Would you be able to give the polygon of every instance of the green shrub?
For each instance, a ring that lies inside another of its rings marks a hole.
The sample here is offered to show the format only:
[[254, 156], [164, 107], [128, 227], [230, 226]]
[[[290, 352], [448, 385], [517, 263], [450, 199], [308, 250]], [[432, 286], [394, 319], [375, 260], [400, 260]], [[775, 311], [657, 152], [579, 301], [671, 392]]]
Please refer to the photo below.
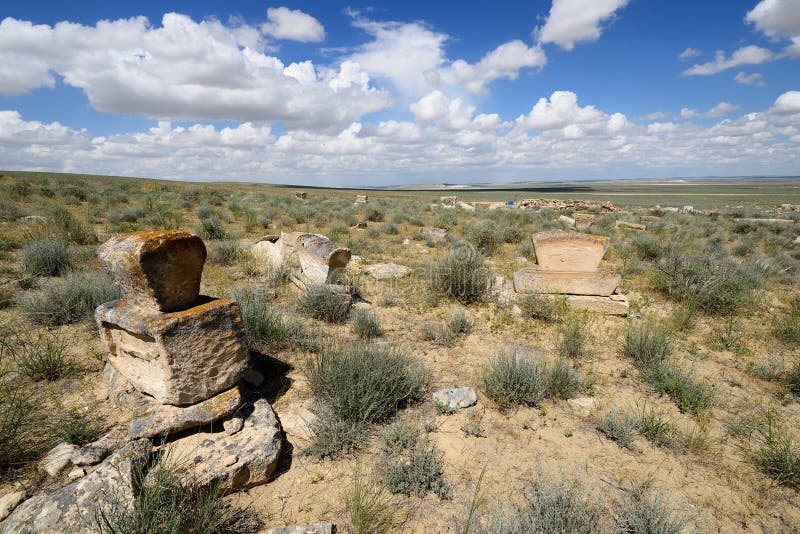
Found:
[[596, 427], [600, 432], [613, 441], [617, 442], [621, 447], [632, 448], [635, 435], [635, 431], [639, 422], [637, 418], [631, 414], [613, 410], [599, 417], [596, 423]]
[[93, 318], [94, 310], [102, 303], [120, 298], [119, 289], [107, 274], [100, 271], [73, 271], [65, 274], [62, 281], [54, 280], [47, 284], [43, 290], [38, 292], [33, 291], [22, 294], [18, 300], [18, 304], [23, 311], [30, 319], [38, 324], [52, 326], [68, 324]]
[[354, 308], [351, 313], [352, 324], [354, 333], [362, 339], [370, 339], [381, 336], [383, 333], [377, 314], [372, 310], [363, 308]]
[[48, 220], [55, 228], [58, 233], [64, 240], [69, 242], [83, 245], [96, 243], [97, 238], [93, 232], [89, 229], [80, 221], [64, 206], [58, 205], [50, 210], [48, 214]]
[[59, 416], [56, 425], [56, 431], [60, 440], [80, 447], [96, 441], [101, 437], [103, 430], [103, 425], [101, 420], [91, 412], [82, 413], [76, 409], [72, 409]]
[[786, 371], [785, 378], [784, 380], [789, 390], [796, 395], [800, 395], [800, 361], [798, 361]]
[[323, 320], [330, 323], [342, 323], [346, 321], [350, 313], [351, 301], [349, 295], [344, 294], [336, 288], [333, 288], [327, 285], [307, 285], [304, 289], [298, 303], [298, 309], [302, 314], [315, 319]]
[[485, 263], [483, 256], [472, 247], [459, 247], [431, 265], [428, 274], [429, 288], [443, 297], [455, 299], [465, 303], [469, 303], [480, 300], [489, 288], [489, 280], [490, 272]]
[[632, 239], [631, 244], [640, 259], [652, 261], [660, 259], [666, 252], [663, 242], [650, 234], [639, 234]]
[[20, 467], [29, 461], [36, 459], [48, 451], [53, 443], [53, 436], [52, 429], [41, 409], [40, 403], [31, 395], [4, 375], [0, 379], [0, 474], [4, 474], [9, 469]]
[[171, 469], [158, 464], [147, 475], [131, 507], [128, 502], [119, 502], [119, 497], [112, 498], [110, 504], [98, 511], [97, 518], [97, 527], [102, 534], [144, 533], [183, 533], [228, 534], [254, 532], [261, 526], [259, 521], [252, 515], [226, 504], [221, 493], [216, 486], [198, 487], [190, 482], [185, 482]]
[[795, 344], [800, 344], [800, 297], [796, 296], [790, 303], [788, 309], [784, 312], [777, 315], [773, 318], [772, 332], [777, 338], [786, 343]]
[[668, 327], [662, 323], [648, 320], [629, 325], [625, 332], [624, 343], [622, 351], [623, 355], [633, 360], [634, 364], [641, 369], [647, 369], [661, 365], [670, 357], [672, 349], [672, 334]]
[[493, 511], [485, 527], [478, 529], [481, 533], [492, 534], [548, 534], [555, 533], [588, 534], [605, 531], [602, 508], [585, 485], [576, 480], [549, 478], [539, 472], [536, 478], [527, 482], [522, 494], [522, 501], [511, 505], [507, 498], [492, 508]]
[[319, 419], [320, 423], [311, 429], [315, 432], [314, 441], [309, 452], [319, 456], [324, 456], [350, 448], [362, 439], [369, 425], [387, 420], [402, 406], [420, 399], [426, 383], [426, 375], [423, 367], [403, 350], [381, 345], [354, 344], [326, 347], [309, 361], [304, 369], [313, 395], [323, 407]]
[[384, 212], [378, 208], [373, 207], [367, 208], [364, 212], [364, 217], [366, 221], [373, 222], [382, 222], [384, 219]]
[[67, 270], [70, 265], [70, 260], [66, 246], [63, 242], [51, 239], [43, 239], [30, 242], [23, 247], [23, 264], [25, 273], [32, 276], [58, 276]]
[[31, 378], [52, 381], [64, 376], [70, 369], [70, 359], [67, 353], [69, 342], [66, 338], [45, 329], [31, 330], [19, 328], [3, 337], [0, 342], [5, 346], [5, 351], [16, 364], [21, 373]]
[[655, 408], [647, 408], [646, 403], [640, 410], [637, 427], [640, 434], [656, 446], [666, 446], [671, 444], [674, 440], [675, 434], [675, 430], [662, 411]]
[[531, 406], [538, 406], [548, 393], [548, 376], [544, 366], [539, 359], [520, 353], [517, 349], [501, 350], [490, 362], [488, 368], [484, 373], [483, 381], [486, 395], [503, 409], [521, 404]]
[[223, 222], [215, 217], [202, 219], [200, 221], [200, 225], [197, 230], [197, 233], [203, 238], [211, 240], [223, 240], [228, 238], [228, 233]]
[[459, 308], [453, 310], [448, 314], [447, 323], [447, 328], [453, 335], [462, 334], [466, 334], [472, 331], [473, 324], [463, 309]]
[[763, 425], [759, 425], [756, 429], [758, 446], [753, 450], [753, 457], [756, 463], [762, 471], [776, 480], [779, 484], [791, 487], [800, 487], [800, 450], [795, 443], [792, 435], [783, 428], [777, 420], [778, 414], [773, 411], [768, 411]]
[[439, 454], [434, 447], [418, 447], [409, 454], [398, 459], [385, 467], [386, 474], [385, 483], [390, 492], [397, 494], [422, 496], [430, 491], [437, 495], [441, 500], [449, 500], [452, 496], [452, 488], [444, 478]]
[[413, 425], [405, 421], [397, 421], [384, 429], [381, 433], [381, 448], [384, 453], [394, 456], [401, 454], [405, 451], [413, 448], [417, 442], [418, 438], [418, 431]]
[[569, 314], [558, 328], [558, 351], [559, 355], [565, 358], [579, 358], [585, 355], [586, 351], [586, 344], [588, 340], [587, 320], [584, 315], [576, 314]]
[[547, 368], [547, 395], [552, 398], [565, 400], [574, 396], [581, 389], [581, 380], [580, 376], [565, 359], [558, 359], [552, 366]]
[[234, 264], [236, 260], [242, 256], [243, 252], [238, 242], [234, 240], [222, 240], [211, 244], [209, 252], [209, 262], [219, 265], [228, 266]]
[[706, 411], [712, 407], [714, 402], [714, 394], [712, 389], [694, 379], [692, 375], [670, 364], [663, 364], [656, 367], [646, 370], [644, 374], [646, 380], [656, 391], [670, 396], [676, 403], [680, 411], [698, 415]]
[[674, 508], [663, 494], [654, 492], [647, 485], [643, 484], [629, 489], [626, 493], [626, 498], [617, 503], [613, 512], [616, 533], [679, 534], [684, 532], [690, 521], [688, 514]]
[[485, 219], [476, 221], [469, 226], [466, 231], [466, 238], [479, 250], [485, 254], [491, 254], [497, 249], [501, 242], [497, 225], [494, 221]]
[[269, 304], [272, 295], [264, 288], [240, 288], [233, 291], [231, 297], [239, 303], [245, 328], [252, 347], [257, 350], [268, 351], [284, 348], [293, 345], [306, 350], [315, 350], [319, 347], [318, 337], [304, 324], [282, 314]]
[[565, 315], [567, 308], [565, 297], [553, 297], [546, 295], [531, 293], [525, 294], [516, 302], [521, 310], [523, 316], [548, 322], [557, 322]]

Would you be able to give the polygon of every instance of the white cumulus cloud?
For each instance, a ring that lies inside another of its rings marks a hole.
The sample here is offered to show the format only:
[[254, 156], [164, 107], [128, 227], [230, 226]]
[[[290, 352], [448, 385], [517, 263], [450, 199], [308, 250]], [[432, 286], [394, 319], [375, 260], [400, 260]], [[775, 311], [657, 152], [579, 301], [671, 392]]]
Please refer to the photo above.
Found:
[[680, 60], [685, 60], [701, 55], [702, 53], [700, 50], [690, 47], [683, 50], [678, 56]]
[[470, 64], [463, 60], [456, 60], [447, 68], [440, 73], [445, 81], [450, 81], [463, 86], [470, 92], [476, 94], [482, 94], [486, 91], [485, 86], [492, 81], [501, 78], [516, 79], [521, 68], [543, 68], [547, 61], [546, 55], [541, 46], [529, 46], [519, 40], [514, 40], [501, 45], [485, 55], [481, 60], [474, 64]]
[[759, 73], [755, 73], [747, 74], [743, 72], [738, 72], [734, 78], [737, 83], [744, 85], [748, 85], [762, 87], [766, 86], [763, 75]]
[[717, 51], [715, 55], [715, 59], [706, 63], [695, 65], [683, 72], [684, 75], [712, 75], [728, 69], [738, 67], [742, 65], [752, 65], [759, 64], [773, 60], [774, 56], [773, 52], [765, 48], [754, 45], [750, 45], [737, 49], [728, 58], [723, 51]]
[[300, 10], [293, 10], [286, 7], [268, 8], [267, 14], [268, 21], [261, 24], [260, 28], [263, 33], [276, 39], [290, 40], [304, 42], [321, 42], [325, 37], [325, 31], [323, 25], [314, 17]]
[[584, 0], [553, 0], [549, 14], [543, 26], [538, 28], [534, 32], [542, 43], [554, 43], [567, 50], [572, 50], [577, 43], [585, 41], [596, 41], [601, 35], [603, 30], [601, 24], [614, 16], [617, 11], [626, 6], [629, 0], [593, 0], [588, 2]]

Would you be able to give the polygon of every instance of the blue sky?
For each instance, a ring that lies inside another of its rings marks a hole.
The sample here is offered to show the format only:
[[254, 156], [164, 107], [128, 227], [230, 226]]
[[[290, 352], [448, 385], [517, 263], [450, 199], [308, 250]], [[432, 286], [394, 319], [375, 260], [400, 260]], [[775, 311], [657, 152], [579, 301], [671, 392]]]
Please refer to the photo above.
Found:
[[26, 2], [0, 8], [0, 168], [104, 173], [192, 180], [239, 180], [341, 185], [378, 185], [392, 183], [502, 181], [800, 173], [800, 0], [725, 1], [555, 0], [551, 1], [474, 3], [454, 2], [301, 2], [272, 4], [251, 2]]

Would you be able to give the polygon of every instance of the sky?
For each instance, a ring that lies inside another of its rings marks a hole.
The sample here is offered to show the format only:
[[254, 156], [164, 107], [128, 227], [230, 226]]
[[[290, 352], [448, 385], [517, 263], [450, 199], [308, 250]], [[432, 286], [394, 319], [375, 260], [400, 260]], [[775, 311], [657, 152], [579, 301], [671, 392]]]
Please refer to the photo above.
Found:
[[374, 186], [420, 183], [488, 183], [635, 178], [768, 175], [800, 175], [800, 0], [618, 0], [333, 2], [175, 1], [144, 2], [46, 1], [29, 0], [0, 6], [0, 169], [88, 173], [199, 181], [246, 181], [331, 186]]

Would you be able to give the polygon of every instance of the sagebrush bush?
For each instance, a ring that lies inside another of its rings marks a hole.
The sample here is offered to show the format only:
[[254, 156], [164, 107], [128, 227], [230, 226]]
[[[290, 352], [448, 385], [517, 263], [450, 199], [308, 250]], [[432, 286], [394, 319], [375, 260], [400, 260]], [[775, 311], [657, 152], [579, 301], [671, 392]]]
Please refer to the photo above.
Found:
[[235, 263], [243, 254], [243, 250], [237, 241], [233, 240], [221, 240], [211, 244], [208, 256], [210, 262], [218, 265], [229, 266]]
[[453, 310], [448, 314], [447, 321], [447, 327], [450, 332], [456, 335], [459, 334], [466, 334], [472, 331], [473, 323], [468, 317], [464, 309], [458, 308]]
[[538, 406], [543, 399], [548, 397], [564, 399], [573, 396], [580, 388], [581, 381], [579, 376], [565, 360], [559, 360], [552, 366], [545, 365], [539, 359], [514, 348], [501, 350], [490, 362], [488, 367], [484, 372], [483, 381], [486, 394], [503, 410], [517, 405]]
[[531, 293], [524, 295], [518, 299], [517, 303], [521, 310], [522, 315], [529, 318], [542, 320], [548, 322], [557, 322], [563, 317], [567, 309], [566, 299], [562, 297], [553, 297], [546, 295]]
[[765, 419], [762, 424], [756, 427], [757, 444], [752, 453], [754, 461], [762, 471], [773, 478], [780, 484], [792, 487], [800, 487], [800, 450], [793, 437], [778, 421], [779, 414], [771, 410], [765, 414]]
[[639, 420], [633, 415], [629, 413], [616, 410], [612, 410], [596, 419], [596, 429], [613, 441], [617, 442], [621, 447], [632, 448], [636, 430]]
[[346, 321], [350, 313], [351, 301], [350, 296], [345, 294], [338, 290], [327, 285], [306, 285], [298, 302], [298, 310], [303, 314], [309, 317], [325, 321], [331, 323], [342, 323]]
[[323, 407], [310, 452], [320, 456], [324, 456], [350, 448], [363, 437], [368, 425], [385, 421], [404, 405], [420, 399], [426, 383], [425, 369], [404, 350], [381, 345], [358, 344], [326, 347], [308, 361], [304, 369], [313, 395]]
[[648, 320], [630, 324], [625, 332], [624, 343], [622, 350], [623, 355], [633, 360], [634, 364], [642, 370], [660, 365], [670, 357], [672, 350], [672, 335], [668, 325], [655, 321]]
[[568, 314], [559, 327], [558, 332], [558, 351], [559, 355], [565, 358], [579, 358], [586, 355], [586, 346], [589, 336], [587, 318], [581, 314]]
[[397, 494], [422, 496], [430, 491], [443, 500], [451, 499], [452, 495], [452, 489], [448, 482], [444, 479], [440, 456], [433, 446], [423, 447], [418, 445], [414, 450], [384, 467], [386, 472], [385, 483], [390, 492]]
[[215, 217], [205, 218], [200, 220], [200, 224], [196, 232], [203, 238], [211, 240], [223, 240], [228, 238], [228, 233], [223, 222], [219, 219]]
[[381, 336], [383, 332], [380, 322], [376, 313], [372, 310], [364, 308], [354, 308], [351, 312], [351, 318], [354, 333], [362, 339], [370, 339]]
[[467, 238], [477, 249], [486, 254], [491, 254], [496, 250], [502, 241], [499, 230], [496, 223], [491, 220], [483, 219], [474, 222], [467, 227], [466, 234]]
[[645, 484], [640, 484], [628, 489], [624, 499], [619, 500], [615, 505], [613, 511], [613, 518], [615, 525], [615, 532], [624, 533], [672, 534], [682, 534], [690, 523], [690, 514], [675, 508], [663, 494], [655, 492]]
[[786, 310], [778, 314], [773, 317], [772, 329], [773, 335], [785, 343], [794, 344], [800, 344], [800, 296], [796, 296], [789, 304]]
[[432, 264], [429, 268], [428, 279], [430, 289], [443, 297], [450, 298], [466, 303], [473, 302], [482, 299], [489, 288], [490, 272], [485, 263], [483, 255], [472, 247], [463, 246], [455, 249], [448, 254]]
[[32, 276], [57, 276], [65, 272], [70, 266], [70, 258], [65, 244], [61, 241], [50, 239], [41, 239], [32, 241], [26, 244], [23, 249], [23, 265], [25, 273]]
[[689, 373], [671, 364], [666, 363], [644, 371], [644, 377], [653, 388], [660, 393], [666, 394], [674, 400], [680, 411], [698, 415], [706, 411], [714, 405], [714, 391], [703, 383], [699, 382]]
[[56, 231], [65, 241], [83, 245], [96, 243], [97, 239], [96, 235], [80, 221], [65, 207], [61, 205], [56, 205], [49, 210], [47, 218], [48, 222], [54, 227]]
[[581, 389], [581, 380], [580, 376], [572, 367], [567, 360], [562, 358], [557, 360], [548, 368], [547, 379], [548, 380], [547, 391], [548, 396], [552, 398], [565, 400], [573, 397]]
[[119, 289], [108, 275], [101, 271], [72, 271], [65, 274], [62, 281], [54, 280], [50, 282], [40, 291], [32, 291], [22, 294], [18, 300], [18, 304], [28, 318], [38, 324], [52, 326], [68, 324], [92, 318], [95, 310], [100, 304], [120, 298]]

